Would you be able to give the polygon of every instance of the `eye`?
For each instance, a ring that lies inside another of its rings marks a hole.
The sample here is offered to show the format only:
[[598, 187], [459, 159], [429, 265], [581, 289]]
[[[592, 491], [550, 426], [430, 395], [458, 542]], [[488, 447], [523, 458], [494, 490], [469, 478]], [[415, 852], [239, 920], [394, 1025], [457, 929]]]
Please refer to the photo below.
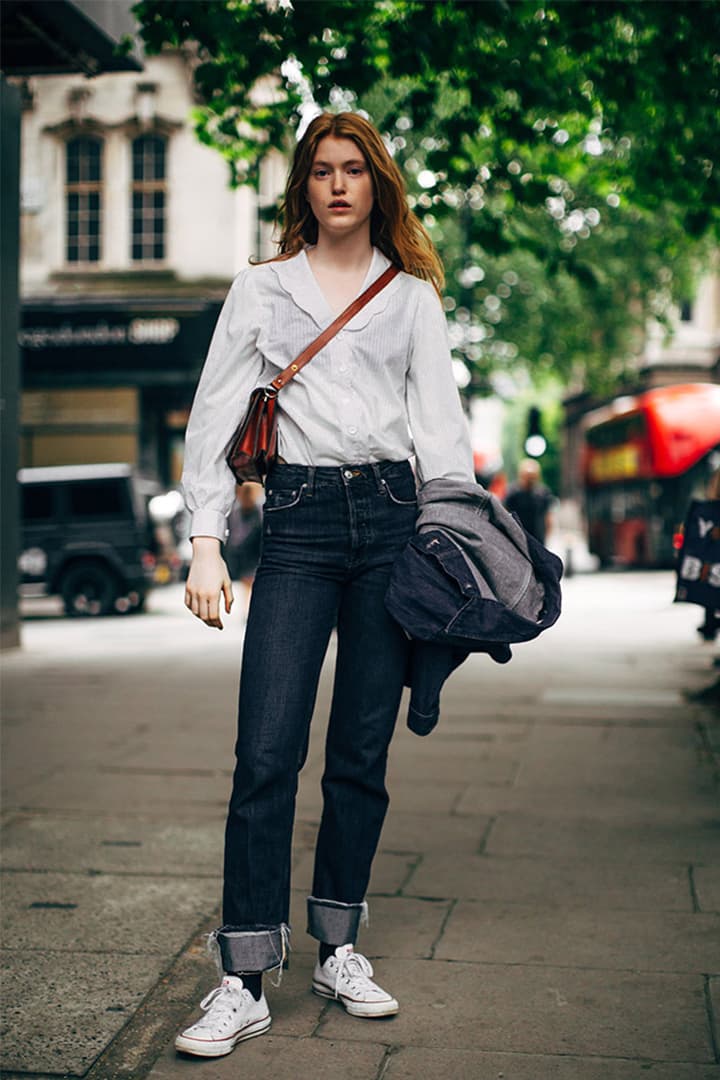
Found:
[[314, 170], [313, 175], [318, 178], [321, 178], [328, 175], [328, 170], [323, 168], [318, 168]]
[[358, 166], [354, 166], [349, 169], [350, 174], [354, 176], [362, 175], [364, 171], [363, 167]]

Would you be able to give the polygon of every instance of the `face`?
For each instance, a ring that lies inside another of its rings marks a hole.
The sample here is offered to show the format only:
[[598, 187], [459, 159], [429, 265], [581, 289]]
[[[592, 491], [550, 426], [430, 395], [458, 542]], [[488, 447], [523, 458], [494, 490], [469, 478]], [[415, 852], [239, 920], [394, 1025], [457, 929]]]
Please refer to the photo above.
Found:
[[533, 461], [526, 461], [520, 464], [518, 471], [518, 480], [521, 486], [525, 488], [530, 488], [534, 486], [539, 482], [540, 476], [540, 469], [537, 463]]
[[318, 225], [319, 232], [334, 237], [344, 236], [359, 230], [367, 230], [369, 235], [370, 219], [374, 198], [372, 180], [365, 156], [352, 139], [326, 136], [318, 144], [307, 184], [307, 198]]

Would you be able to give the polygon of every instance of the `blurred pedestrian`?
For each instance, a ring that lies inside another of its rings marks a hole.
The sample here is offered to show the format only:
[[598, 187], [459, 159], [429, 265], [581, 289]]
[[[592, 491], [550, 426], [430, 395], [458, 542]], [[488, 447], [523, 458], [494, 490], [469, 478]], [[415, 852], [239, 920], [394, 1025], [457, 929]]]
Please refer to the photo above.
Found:
[[194, 555], [186, 590], [186, 605], [209, 626], [221, 628], [220, 595], [228, 611], [233, 600], [229, 575], [219, 551], [234, 487], [223, 453], [239, 419], [238, 404], [284, 369], [353, 299], [394, 264], [401, 270], [278, 396], [280, 458], [266, 477], [262, 553], [252, 593], [243, 653], [234, 780], [226, 831], [223, 924], [212, 936], [225, 975], [201, 1004], [206, 1015], [176, 1038], [177, 1049], [198, 1056], [215, 1057], [270, 1027], [261, 973], [284, 964], [287, 957], [291, 843], [298, 769], [304, 764], [310, 720], [330, 632], [337, 623], [337, 658], [323, 781], [323, 809], [316, 849], [312, 895], [307, 900], [308, 931], [320, 944], [311, 987], [318, 995], [335, 999], [354, 1017], [392, 1016], [400, 1007], [394, 997], [373, 982], [370, 962], [354, 949], [360, 923], [367, 913], [365, 894], [388, 802], [385, 780], [387, 755], [401, 696], [410, 642], [385, 610], [384, 597], [394, 559], [415, 531], [416, 479], [408, 459], [414, 454], [419, 482], [441, 477], [474, 482], [469, 436], [453, 374], [441, 301], [442, 266], [428, 235], [408, 207], [402, 177], [377, 130], [360, 116], [346, 113], [315, 117], [297, 146], [285, 196], [279, 256], [242, 272], [232, 286], [212, 342], [188, 426], [184, 487], [193, 518]]
[[262, 503], [263, 493], [261, 485], [253, 483], [244, 483], [236, 485], [236, 496], [228, 518], [228, 532], [223, 548], [223, 553], [231, 580], [240, 583], [244, 589], [248, 600], [255, 573], [260, 557], [262, 533]]
[[544, 545], [551, 524], [551, 510], [554, 500], [553, 495], [542, 483], [540, 466], [536, 459], [522, 459], [518, 467], [517, 482], [509, 487], [505, 499], [506, 508], [516, 515], [526, 530]]
[[678, 557], [676, 600], [700, 604], [704, 609], [704, 620], [698, 628], [698, 633], [704, 641], [713, 642], [720, 628], [720, 467], [711, 474], [706, 489], [705, 500], [693, 499], [690, 503], [681, 532], [682, 542]]

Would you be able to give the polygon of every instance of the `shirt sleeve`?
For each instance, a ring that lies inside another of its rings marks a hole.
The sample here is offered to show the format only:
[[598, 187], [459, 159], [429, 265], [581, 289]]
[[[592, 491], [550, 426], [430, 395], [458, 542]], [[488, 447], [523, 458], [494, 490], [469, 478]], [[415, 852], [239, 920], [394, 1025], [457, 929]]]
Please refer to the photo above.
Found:
[[419, 484], [441, 477], [471, 483], [475, 482], [469, 427], [463, 411], [453, 372], [446, 321], [441, 303], [430, 282], [418, 281], [418, 302], [411, 335], [411, 346], [406, 386], [406, 403], [416, 459]]
[[224, 540], [227, 532], [226, 518], [234, 502], [235, 480], [225, 460], [225, 452], [231, 437], [248, 406], [250, 393], [260, 382], [263, 365], [262, 357], [256, 346], [259, 323], [258, 303], [253, 278], [253, 268], [248, 268], [235, 279], [220, 314], [196, 391], [186, 431], [184, 463], [181, 485], [187, 506], [192, 515], [190, 536], [205, 535]]

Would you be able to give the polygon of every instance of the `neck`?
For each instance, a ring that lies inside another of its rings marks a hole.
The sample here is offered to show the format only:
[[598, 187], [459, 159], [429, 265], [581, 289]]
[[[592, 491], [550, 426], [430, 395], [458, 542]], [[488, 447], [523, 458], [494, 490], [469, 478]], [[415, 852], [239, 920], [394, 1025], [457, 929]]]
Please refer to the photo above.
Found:
[[317, 265], [340, 271], [350, 271], [367, 269], [372, 257], [369, 229], [341, 237], [333, 236], [321, 229], [319, 233], [317, 243], [309, 254], [312, 261]]

